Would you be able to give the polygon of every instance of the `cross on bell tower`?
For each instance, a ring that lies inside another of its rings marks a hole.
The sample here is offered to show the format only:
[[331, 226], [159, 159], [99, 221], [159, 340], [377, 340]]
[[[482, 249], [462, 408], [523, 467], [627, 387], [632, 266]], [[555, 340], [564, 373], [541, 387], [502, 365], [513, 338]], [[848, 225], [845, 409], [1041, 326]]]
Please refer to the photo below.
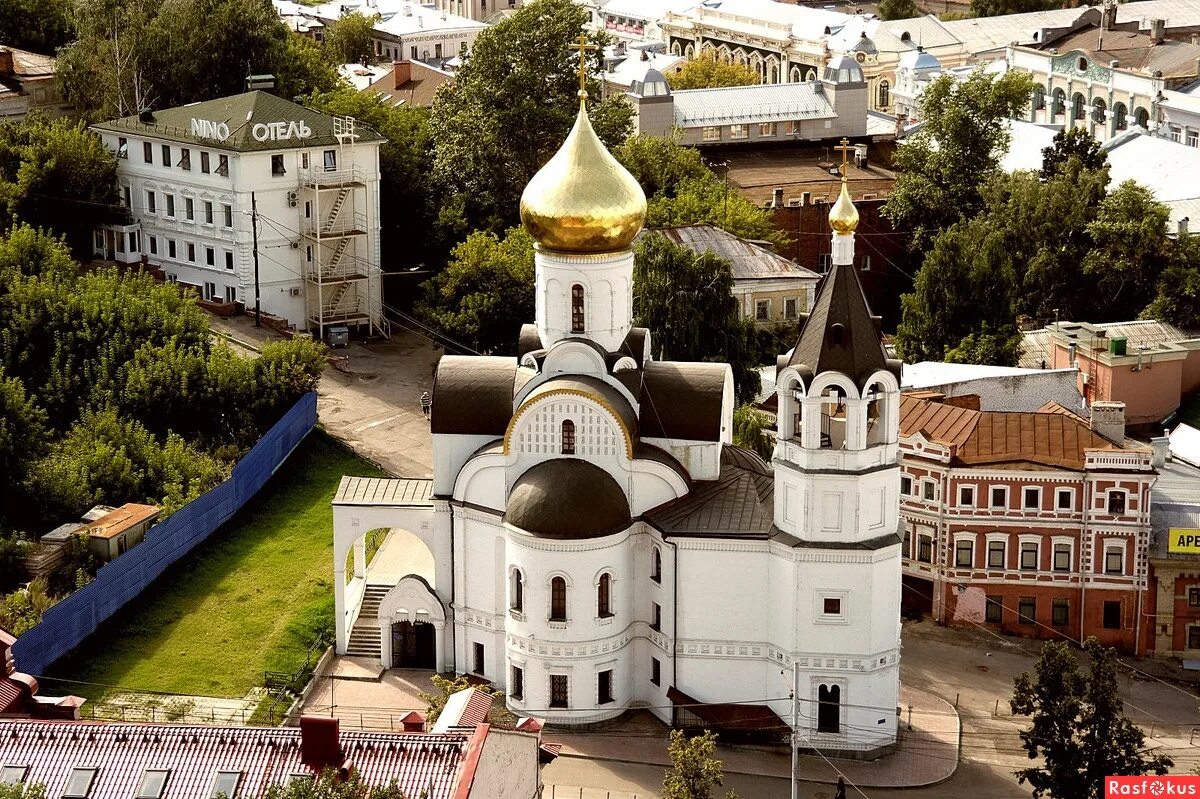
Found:
[[582, 99], [587, 97], [586, 87], [587, 71], [587, 53], [596, 51], [598, 46], [589, 42], [585, 33], [581, 32], [577, 43], [573, 45], [571, 49], [577, 50], [579, 62], [578, 66], [579, 84], [579, 95]]

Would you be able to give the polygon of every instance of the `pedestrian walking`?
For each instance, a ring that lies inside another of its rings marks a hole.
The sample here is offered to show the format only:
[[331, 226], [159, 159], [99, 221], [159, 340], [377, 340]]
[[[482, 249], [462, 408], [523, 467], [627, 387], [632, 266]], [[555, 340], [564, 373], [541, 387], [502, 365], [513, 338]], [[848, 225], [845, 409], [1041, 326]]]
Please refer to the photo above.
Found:
[[845, 780], [842, 776], [839, 776], [837, 783], [834, 799], [847, 799]]
[[421, 394], [420, 401], [423, 414], [426, 419], [430, 419], [432, 401], [430, 393], [426, 391]]

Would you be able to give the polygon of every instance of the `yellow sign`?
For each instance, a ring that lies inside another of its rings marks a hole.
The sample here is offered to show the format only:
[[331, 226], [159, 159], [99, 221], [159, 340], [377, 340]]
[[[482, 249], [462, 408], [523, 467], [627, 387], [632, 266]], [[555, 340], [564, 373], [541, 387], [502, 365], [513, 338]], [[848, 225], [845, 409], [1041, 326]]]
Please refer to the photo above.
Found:
[[1168, 551], [1174, 553], [1200, 554], [1200, 529], [1180, 528], [1169, 528], [1169, 544]]

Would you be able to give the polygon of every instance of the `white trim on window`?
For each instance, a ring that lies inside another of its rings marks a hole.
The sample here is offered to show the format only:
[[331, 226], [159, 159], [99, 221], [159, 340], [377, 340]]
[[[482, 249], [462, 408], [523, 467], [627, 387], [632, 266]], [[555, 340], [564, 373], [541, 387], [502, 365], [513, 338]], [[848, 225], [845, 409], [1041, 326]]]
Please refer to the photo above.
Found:
[[[957, 497], [958, 507], [963, 508], [975, 508], [978, 500], [978, 486], [975, 484], [967, 484], [959, 483], [957, 486]], [[963, 489], [968, 489], [971, 493], [969, 502], [963, 502]]]
[[[1036, 485], [1023, 485], [1021, 489], [1021, 509], [1025, 511], [1040, 511], [1042, 507], [1043, 492], [1041, 487]], [[1036, 492], [1036, 502], [1033, 506], [1028, 503], [1028, 496], [1029, 492]]]
[[[988, 509], [1001, 509], [1005, 510], [1009, 508], [1009, 486], [1005, 485], [997, 485], [993, 484], [988, 486]], [[999, 490], [1003, 492], [1004, 499], [1003, 504], [996, 504], [994, 497], [994, 492]]]
[[[1051, 538], [1051, 570], [1060, 573], [1074, 571], [1075, 557], [1075, 543], [1072, 538], [1065, 536], [1056, 536]], [[1059, 569], [1057, 564], [1058, 548], [1065, 545], [1067, 549], [1068, 560], [1066, 569]]]
[[[849, 624], [847, 606], [849, 594], [849, 590], [819, 589], [815, 593], [814, 616], [815, 623], [826, 624]], [[837, 613], [828, 613], [825, 609], [825, 602], [827, 600], [836, 600], [838, 608]]]

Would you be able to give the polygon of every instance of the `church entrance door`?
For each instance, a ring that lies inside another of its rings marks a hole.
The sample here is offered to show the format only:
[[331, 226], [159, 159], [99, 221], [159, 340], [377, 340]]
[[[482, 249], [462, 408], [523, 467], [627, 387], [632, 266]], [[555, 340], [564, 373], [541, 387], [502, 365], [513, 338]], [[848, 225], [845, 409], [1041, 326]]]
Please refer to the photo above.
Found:
[[406, 620], [392, 624], [392, 666], [404, 668], [434, 669], [436, 665], [435, 636], [435, 627], [427, 622], [410, 622]]

